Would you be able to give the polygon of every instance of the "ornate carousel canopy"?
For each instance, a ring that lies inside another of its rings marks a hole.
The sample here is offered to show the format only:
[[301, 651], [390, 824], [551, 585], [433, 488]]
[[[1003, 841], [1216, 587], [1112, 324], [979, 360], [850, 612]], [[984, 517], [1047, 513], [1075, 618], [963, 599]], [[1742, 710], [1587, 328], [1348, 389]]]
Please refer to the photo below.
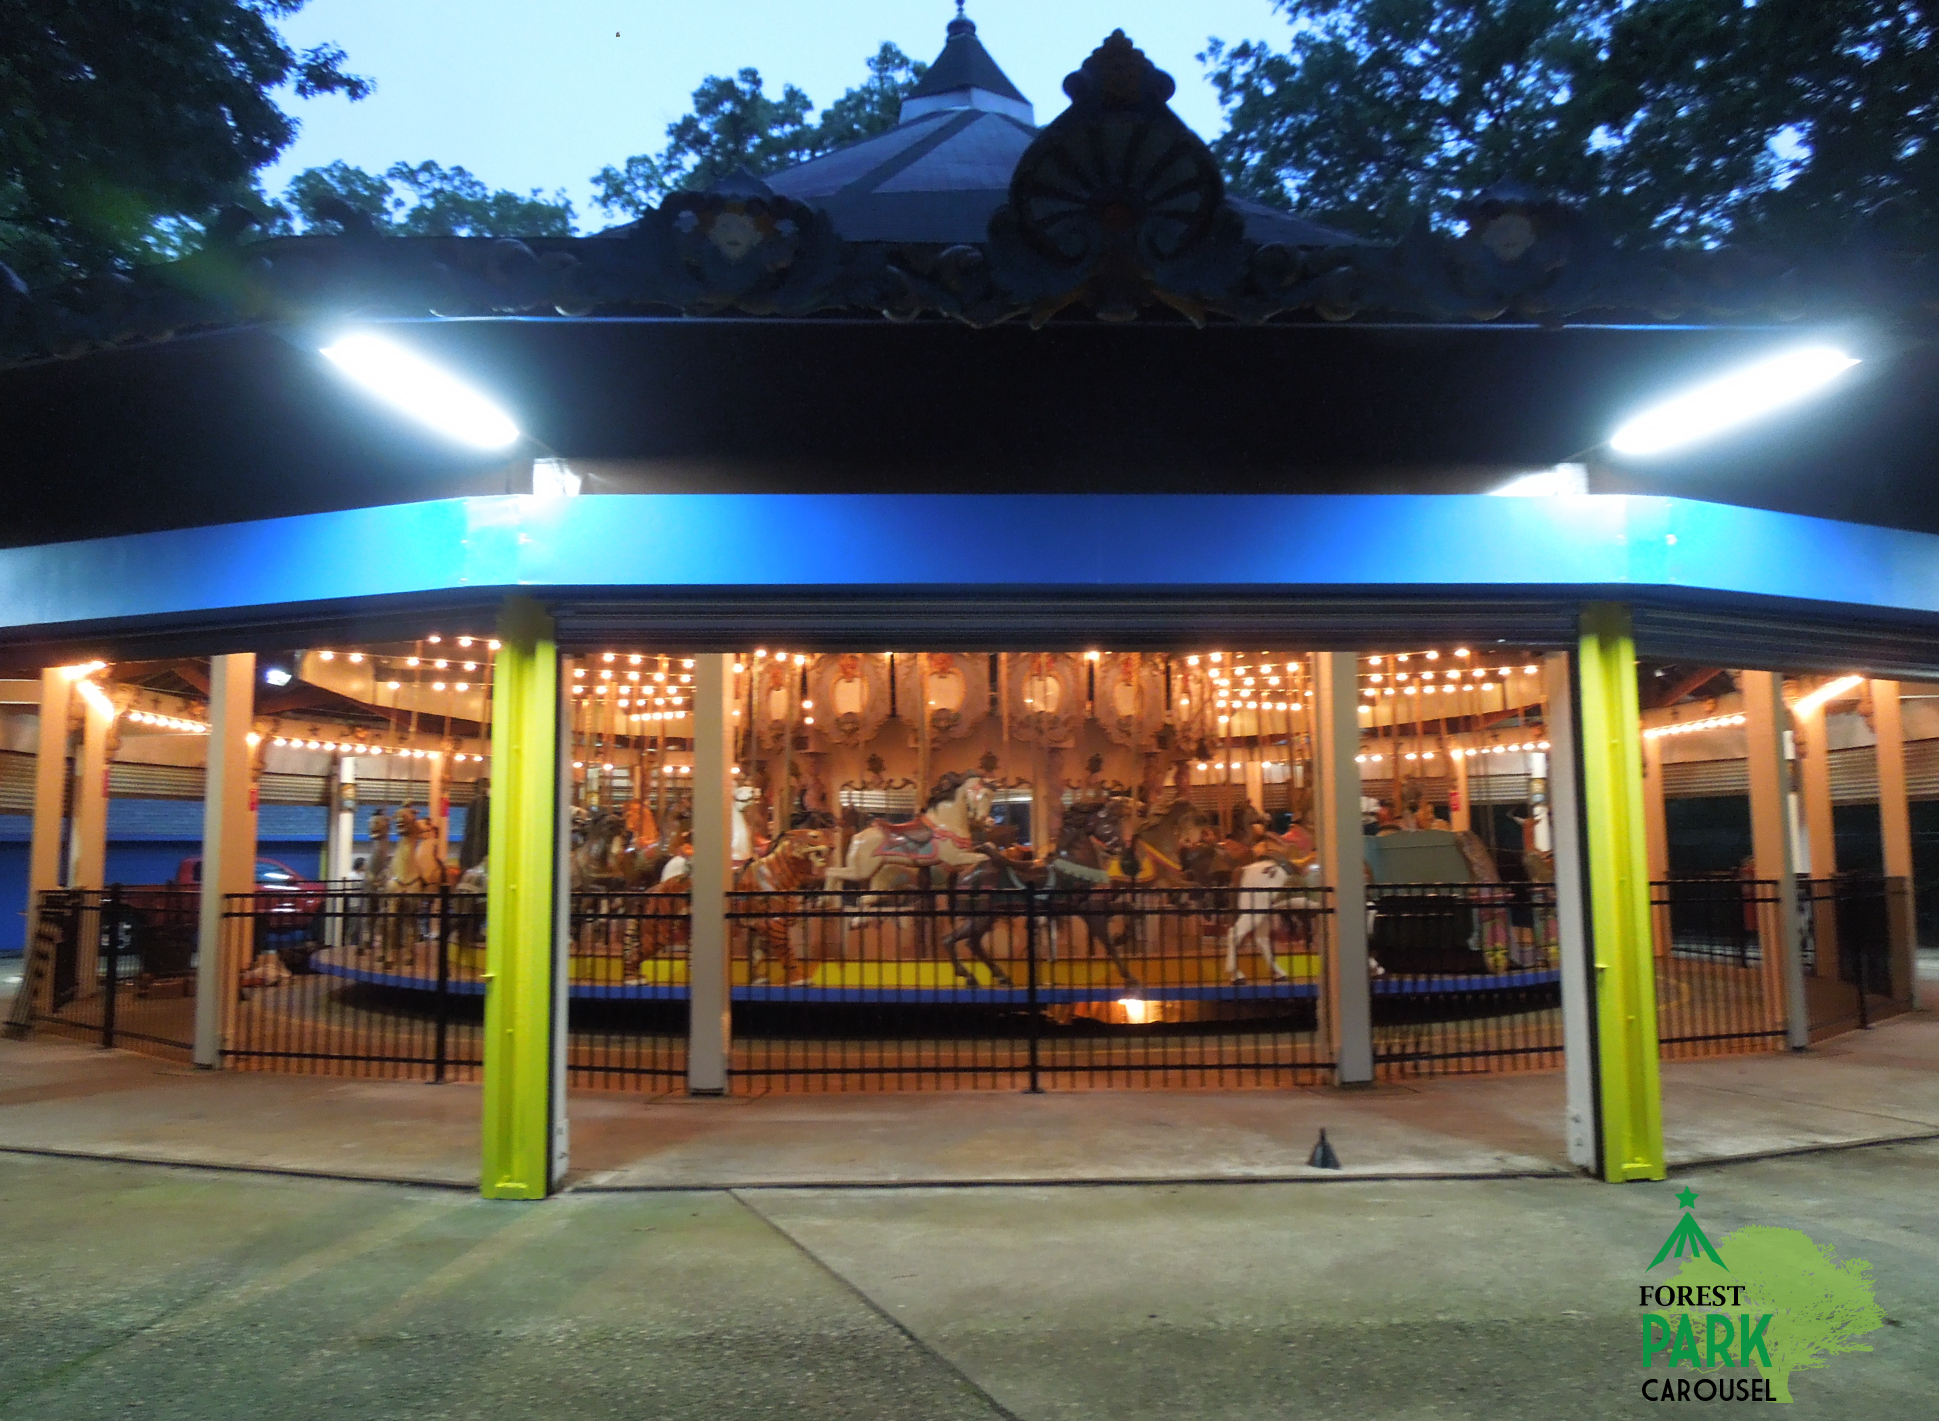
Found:
[[896, 321], [944, 317], [979, 328], [1017, 320], [1357, 321], [1574, 323], [1753, 322], [1871, 317], [1924, 325], [1939, 307], [1931, 270], [1895, 253], [1828, 254], [1813, 268], [1741, 252], [1621, 252], [1571, 208], [1509, 183], [1478, 196], [1460, 236], [1421, 229], [1396, 245], [1368, 244], [1228, 194], [1212, 152], [1168, 107], [1175, 83], [1116, 31], [1064, 83], [1071, 105], [1045, 127], [960, 18], [936, 64], [892, 131], [763, 180], [743, 172], [704, 192], [677, 192], [644, 219], [588, 238], [563, 239], [391, 238], [353, 229], [340, 236], [247, 240], [250, 217], [235, 209], [213, 248], [183, 262], [37, 294], [0, 269], [0, 363], [15, 364], [214, 328], [261, 323], [311, 324], [349, 317], [735, 315], [802, 317], [872, 313]]

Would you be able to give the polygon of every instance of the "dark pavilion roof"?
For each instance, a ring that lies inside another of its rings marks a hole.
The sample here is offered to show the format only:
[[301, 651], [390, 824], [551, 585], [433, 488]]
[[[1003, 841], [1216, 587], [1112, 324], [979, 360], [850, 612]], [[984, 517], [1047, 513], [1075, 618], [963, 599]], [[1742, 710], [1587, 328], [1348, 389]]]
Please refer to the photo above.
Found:
[[[961, 15], [951, 22], [943, 51], [903, 104], [902, 120], [895, 129], [767, 177], [767, 185], [775, 194], [827, 210], [841, 239], [852, 242], [976, 243], [985, 240], [991, 216], [1008, 201], [1012, 179], [1026, 150], [1038, 135], [1031, 102], [1017, 90], [979, 40], [974, 23]], [[1354, 245], [1357, 239], [1281, 211], [1228, 195], [1225, 202], [1243, 217], [1245, 235], [1256, 241], [1302, 247]]]
[[1215, 154], [1168, 106], [1176, 84], [1117, 30], [1063, 82], [1069, 106], [1043, 127], [962, 18], [894, 130], [775, 175], [767, 182], [743, 172], [704, 192], [678, 191], [635, 222], [587, 238], [407, 238], [384, 235], [346, 209], [341, 235], [248, 240], [251, 214], [231, 208], [192, 258], [34, 292], [0, 266], [0, 366], [73, 356], [133, 343], [256, 324], [295, 334], [356, 319], [503, 316], [631, 319], [639, 316], [943, 319], [982, 329], [1009, 322], [1181, 320], [1205, 323], [1622, 324], [1876, 321], [1926, 334], [1939, 316], [1939, 268], [1913, 252], [1865, 246], [1795, 258], [1750, 251], [1619, 250], [1578, 210], [1512, 183], [1497, 184], [1466, 204], [1462, 234], [1420, 227], [1395, 244], [1363, 242], [1229, 194]]

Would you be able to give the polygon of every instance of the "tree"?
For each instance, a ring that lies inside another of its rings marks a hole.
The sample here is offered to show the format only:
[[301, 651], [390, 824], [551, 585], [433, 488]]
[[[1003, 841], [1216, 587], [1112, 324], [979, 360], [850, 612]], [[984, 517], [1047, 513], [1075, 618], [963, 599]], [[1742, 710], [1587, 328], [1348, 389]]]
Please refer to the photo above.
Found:
[[275, 94], [286, 86], [302, 97], [334, 92], [356, 100], [370, 92], [370, 82], [344, 71], [345, 54], [330, 44], [299, 52], [285, 44], [274, 23], [301, 10], [305, 0], [10, 0], [0, 7], [0, 194], [0, 257], [36, 286], [171, 254], [180, 248], [197, 222], [222, 204], [253, 197], [252, 173], [275, 158], [294, 137], [297, 123], [276, 104]]
[[1939, 221], [1938, 157], [1930, 140], [1939, 103], [1939, 20], [1914, 0], [1453, 0], [1275, 0], [1294, 31], [1284, 51], [1259, 41], [1209, 44], [1204, 59], [1229, 121], [1214, 147], [1237, 189], [1372, 236], [1396, 236], [1416, 220], [1452, 224], [1463, 200], [1495, 180], [1510, 177], [1584, 205], [1619, 242], [1703, 244], [1752, 236], [1772, 246], [1821, 244], [1866, 226], [1911, 243], [1930, 244]]
[[890, 130], [899, 122], [901, 101], [925, 76], [928, 66], [912, 59], [886, 40], [867, 62], [870, 77], [861, 84], [848, 90], [822, 113], [816, 129], [813, 146], [814, 153], [826, 153]]
[[1873, 1349], [1859, 1338], [1884, 1326], [1885, 1316], [1874, 1299], [1867, 1261], [1855, 1259], [1839, 1262], [1834, 1248], [1819, 1245], [1797, 1230], [1751, 1225], [1725, 1236], [1718, 1245], [1727, 1267], [1702, 1257], [1683, 1263], [1675, 1282], [1712, 1287], [1740, 1284], [1746, 1287], [1739, 1313], [1773, 1314], [1763, 1342], [1770, 1362], [1754, 1361], [1759, 1371], [1770, 1380], [1774, 1400], [1791, 1402], [1789, 1380], [1793, 1372], [1823, 1367], [1828, 1356]]
[[758, 69], [744, 68], [734, 77], [710, 76], [693, 92], [693, 110], [667, 127], [667, 146], [658, 154], [633, 155], [618, 167], [609, 166], [594, 175], [595, 201], [604, 211], [637, 218], [674, 190], [707, 188], [742, 167], [761, 176], [894, 127], [902, 100], [927, 70], [886, 41], [868, 61], [869, 79], [849, 90], [812, 123], [813, 101], [796, 85], [785, 85], [779, 98], [769, 97]]
[[562, 190], [549, 198], [536, 189], [528, 197], [506, 190], [492, 190], [461, 166], [445, 169], [436, 162], [396, 163], [379, 177], [338, 160], [325, 167], [307, 169], [293, 177], [284, 192], [283, 205], [301, 220], [303, 230], [327, 235], [340, 230], [354, 213], [379, 232], [404, 236], [571, 236], [575, 211]]

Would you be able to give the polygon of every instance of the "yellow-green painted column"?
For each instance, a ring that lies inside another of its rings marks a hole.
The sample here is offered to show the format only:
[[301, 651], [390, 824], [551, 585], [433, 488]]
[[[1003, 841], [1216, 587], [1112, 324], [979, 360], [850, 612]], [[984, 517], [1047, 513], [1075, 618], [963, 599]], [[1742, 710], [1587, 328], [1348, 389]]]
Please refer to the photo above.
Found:
[[487, 889], [487, 957], [482, 1138], [482, 1193], [489, 1198], [536, 1199], [545, 1197], [550, 1186], [553, 1121], [555, 887], [557, 864], [558, 656], [552, 621], [541, 606], [526, 597], [509, 598], [501, 612], [492, 701], [492, 816]]
[[1665, 1178], [1650, 905], [1648, 841], [1643, 796], [1640, 725], [1632, 622], [1627, 606], [1599, 602], [1585, 606], [1581, 617], [1578, 668], [1582, 792], [1595, 987], [1596, 1029], [1604, 1178], [1612, 1182]]

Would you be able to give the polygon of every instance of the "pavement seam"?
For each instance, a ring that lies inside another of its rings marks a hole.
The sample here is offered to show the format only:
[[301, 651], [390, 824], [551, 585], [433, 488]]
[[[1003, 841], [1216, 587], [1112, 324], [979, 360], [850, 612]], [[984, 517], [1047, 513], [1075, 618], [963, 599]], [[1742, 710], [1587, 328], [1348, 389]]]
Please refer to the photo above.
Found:
[[230, 1162], [187, 1160], [137, 1154], [79, 1150], [0, 1143], [0, 1154], [180, 1169], [229, 1174], [263, 1175], [284, 1178], [321, 1179], [347, 1183], [365, 1183], [471, 1193], [479, 1187], [475, 1181], [456, 1181], [424, 1177], [358, 1173]]
[[1682, 1162], [1672, 1161], [1666, 1165], [1667, 1173], [1674, 1174], [1796, 1156], [1840, 1152], [1849, 1152], [1891, 1145], [1939, 1140], [1939, 1131], [1927, 1131], [1922, 1133], [1877, 1138], [1858, 1141], [1843, 1141], [1783, 1147], [1726, 1156]]
[[1000, 1189], [1203, 1186], [1220, 1185], [1285, 1184], [1327, 1185], [1361, 1183], [1433, 1182], [1531, 1179], [1575, 1180], [1583, 1176], [1578, 1169], [1453, 1172], [1332, 1172], [1235, 1175], [1081, 1176], [945, 1178], [888, 1180], [832, 1179], [641, 1183], [578, 1181], [557, 1192], [579, 1194], [788, 1191], [807, 1190], [880, 1191], [936, 1189]]
[[815, 1267], [910, 1342], [916, 1348], [958, 1379], [1005, 1421], [1022, 1421], [1021, 1417], [1000, 1401], [952, 1360], [926, 1341], [793, 1234], [743, 1196], [741, 1189], [731, 1188], [723, 1191], [797, 1251]]
[[1896, 1114], [1847, 1104], [1825, 1104], [1812, 1100], [1798, 1099], [1796, 1094], [1772, 1093], [1766, 1090], [1742, 1085], [1718, 1085], [1706, 1083], [1692, 1083], [1692, 1088], [1735, 1095], [1767, 1102], [1840, 1112], [1930, 1129], [1935, 1127], [1934, 1120]]

